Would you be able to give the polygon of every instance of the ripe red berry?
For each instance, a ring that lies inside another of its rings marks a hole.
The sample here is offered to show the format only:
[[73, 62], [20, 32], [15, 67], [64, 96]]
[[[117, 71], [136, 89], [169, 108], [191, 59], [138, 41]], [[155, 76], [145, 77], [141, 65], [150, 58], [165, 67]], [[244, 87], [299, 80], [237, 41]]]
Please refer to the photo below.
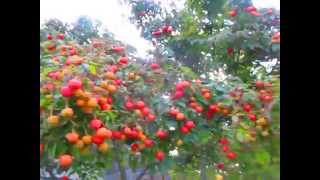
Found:
[[134, 105], [133, 102], [129, 101], [127, 101], [124, 106], [128, 111], [129, 109], [129, 111], [134, 109]]
[[189, 129], [191, 129], [195, 127], [195, 125], [193, 121], [189, 120], [185, 123], [185, 126]]
[[176, 108], [172, 107], [171, 106], [169, 113], [171, 116], [176, 117], [176, 116], [179, 112]]
[[61, 180], [69, 180], [69, 177], [67, 176], [62, 176]]
[[112, 47], [112, 51], [113, 51], [117, 53], [123, 52], [124, 51], [124, 47], [117, 46], [113, 46], [115, 47]]
[[259, 80], [258, 79], [255, 83], [256, 87], [259, 88], [263, 88], [264, 86], [264, 82]]
[[262, 97], [263, 102], [264, 102], [268, 103], [272, 101], [272, 96], [268, 95], [266, 95]]
[[228, 154], [227, 152], [227, 158], [232, 160], [236, 158], [237, 156], [237, 154], [233, 152], [229, 152]]
[[156, 133], [156, 135], [159, 139], [163, 140], [167, 138], [168, 137], [168, 133], [166, 131], [162, 130], [158, 130]]
[[71, 97], [73, 94], [73, 90], [71, 89], [67, 86], [63, 86], [62, 88], [61, 86], [60, 92], [62, 96], [67, 97]]
[[177, 83], [175, 87], [176, 91], [183, 91], [185, 87], [183, 83]]
[[152, 70], [155, 70], [160, 68], [159, 64], [154, 63], [153, 62], [150, 66]]
[[47, 40], [52, 40], [53, 38], [51, 34], [48, 34], [47, 36]]
[[62, 40], [64, 40], [64, 35], [60, 33], [58, 34], [57, 35], [57, 39]]
[[252, 106], [249, 104], [247, 103], [243, 105], [243, 110], [246, 112], [250, 112], [252, 110]]
[[157, 151], [155, 155], [155, 157], [157, 160], [162, 161], [165, 157], [165, 153], [162, 151]]
[[219, 142], [221, 145], [228, 145], [229, 143], [228, 139], [224, 137], [220, 139]]
[[144, 107], [142, 110], [143, 117], [144, 116], [148, 116], [150, 112], [150, 109], [148, 107]]
[[250, 114], [249, 112], [248, 117], [251, 121], [256, 121], [257, 119], [255, 114], [251, 113]]
[[223, 146], [222, 150], [224, 151], [222, 152], [226, 152], [224, 153], [229, 152], [230, 149], [229, 146]]
[[118, 140], [120, 140], [122, 135], [121, 132], [117, 131], [112, 131], [112, 138]]
[[68, 87], [73, 90], [76, 90], [81, 88], [82, 86], [82, 82], [78, 79], [71, 79], [68, 83]]
[[139, 145], [135, 143], [133, 144], [131, 144], [131, 151], [136, 152], [139, 150]]
[[150, 122], [154, 121], [156, 118], [156, 116], [154, 114], [150, 113], [149, 113], [147, 117], [147, 120]]
[[188, 134], [189, 133], [189, 129], [185, 126], [183, 126], [180, 128], [180, 132], [183, 134]]
[[223, 168], [224, 170], [224, 163], [218, 163], [217, 166], [217, 168], [222, 170]]
[[184, 92], [182, 91], [176, 91], [174, 95], [174, 98], [177, 99], [178, 99], [184, 96]]
[[237, 11], [236, 10], [232, 10], [229, 12], [229, 16], [234, 17], [237, 15]]
[[128, 63], [128, 58], [126, 57], [120, 57], [119, 60], [119, 64], [124, 65]]
[[141, 109], [145, 107], [145, 103], [142, 101], [137, 101], [136, 104], [136, 108]]
[[105, 140], [101, 137], [96, 135], [93, 135], [92, 138], [91, 137], [93, 143], [97, 145], [99, 145], [103, 143], [104, 141]]
[[145, 147], [149, 148], [153, 146], [154, 142], [150, 139], [145, 139], [144, 142]]
[[218, 106], [215, 104], [213, 104], [209, 106], [209, 111], [213, 113], [217, 111], [218, 110]]
[[94, 120], [93, 118], [90, 122], [90, 128], [94, 129], [95, 130], [96, 130], [102, 127], [103, 125], [102, 121], [99, 119], [94, 118]]

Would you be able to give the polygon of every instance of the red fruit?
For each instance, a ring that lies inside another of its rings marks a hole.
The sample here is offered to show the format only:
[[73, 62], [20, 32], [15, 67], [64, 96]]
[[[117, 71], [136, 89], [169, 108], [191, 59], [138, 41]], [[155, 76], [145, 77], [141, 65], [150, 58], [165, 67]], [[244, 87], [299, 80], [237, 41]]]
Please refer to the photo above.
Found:
[[203, 110], [202, 106], [196, 106], [195, 110], [197, 113], [201, 113]]
[[150, 122], [154, 121], [156, 118], [156, 116], [154, 114], [150, 113], [149, 113], [147, 117], [147, 120]]
[[57, 39], [62, 40], [64, 40], [64, 35], [60, 33], [58, 34], [57, 35]]
[[122, 135], [122, 133], [118, 131], [112, 131], [112, 138], [118, 140], [120, 140]]
[[61, 86], [60, 92], [63, 97], [71, 97], [73, 94], [73, 90], [71, 89], [67, 86], [63, 86], [62, 88]]
[[98, 119], [95, 118], [91, 120], [90, 123], [90, 128], [94, 129], [95, 130], [96, 130], [102, 127], [103, 125], [102, 121]]
[[176, 116], [179, 112], [176, 108], [172, 107], [171, 106], [169, 113], [171, 116], [176, 117]]
[[47, 40], [52, 40], [53, 38], [51, 34], [48, 34], [47, 36]]
[[82, 86], [82, 82], [78, 79], [71, 79], [68, 83], [68, 87], [73, 90], [76, 90], [81, 88]]
[[125, 135], [127, 135], [131, 134], [131, 129], [129, 127], [125, 127], [123, 131]]
[[185, 123], [184, 127], [185, 126], [189, 129], [195, 128], [195, 125], [193, 121], [189, 120]]
[[230, 149], [229, 146], [223, 146], [222, 150], [224, 151], [222, 152], [226, 152], [224, 153], [229, 152]]
[[228, 145], [229, 143], [228, 139], [224, 137], [220, 139], [219, 142], [221, 145]]
[[172, 26], [168, 26], [166, 32], [167, 33], [171, 33], [173, 30]]
[[234, 49], [232, 48], [227, 48], [227, 52], [230, 57], [234, 52]]
[[[69, 52], [70, 56], [76, 55], [76, 50], [75, 49], [71, 49]], [[77, 64], [81, 64], [83, 62], [77, 62], [79, 63], [75, 63]]]
[[156, 32], [152, 32], [152, 35], [156, 37], [158, 37], [163, 33], [160, 31], [154, 31]]
[[139, 132], [138, 134], [137, 130], [133, 129], [129, 135], [129, 138], [134, 139], [138, 139], [139, 137]]
[[117, 46], [113, 46], [115, 47], [112, 47], [112, 51], [119, 53], [124, 51], [124, 47]]
[[131, 151], [136, 152], [139, 150], [139, 145], [135, 143], [133, 144], [131, 144]]
[[209, 110], [212, 114], [213, 113], [217, 112], [218, 108], [218, 106], [219, 105], [213, 104], [209, 106]]
[[101, 137], [97, 135], [93, 135], [91, 139], [94, 144], [99, 145], [103, 143], [104, 141], [105, 140]]
[[249, 112], [248, 117], [251, 121], [256, 121], [257, 119], [255, 114], [251, 113], [250, 114]]
[[237, 11], [236, 10], [232, 10], [229, 12], [229, 16], [234, 17], [237, 15]]
[[145, 116], [149, 115], [150, 111], [151, 110], [147, 107], [145, 107], [142, 109], [142, 113], [144, 117]]
[[148, 139], [148, 138], [144, 140], [144, 143], [145, 147], [149, 148], [153, 146], [154, 142], [150, 139]]
[[256, 11], [257, 9], [253, 6], [249, 6], [245, 8], [245, 11], [248, 12]]
[[167, 132], [162, 130], [158, 130], [156, 134], [157, 137], [162, 140], [166, 139], [168, 137], [168, 133]]
[[252, 106], [249, 104], [247, 103], [243, 105], [243, 110], [246, 112], [250, 112], [252, 110]]
[[72, 156], [71, 156], [67, 154], [63, 154], [65, 155], [61, 155], [59, 158], [59, 163], [62, 168], [67, 168], [71, 166], [72, 164], [73, 159]]
[[119, 86], [120, 85], [122, 84], [122, 80], [120, 79], [115, 79], [117, 80], [113, 80], [113, 83]]
[[259, 80], [258, 79], [255, 83], [256, 87], [259, 88], [263, 88], [264, 86], [264, 82]]
[[224, 169], [224, 163], [218, 163], [217, 166], [218, 169]]
[[67, 176], [62, 176], [61, 180], [69, 180], [69, 177]]
[[155, 155], [155, 157], [157, 160], [162, 161], [165, 157], [165, 153], [162, 151], [157, 151]]
[[209, 110], [206, 114], [206, 118], [208, 119], [212, 119], [215, 113], [210, 111]]
[[126, 57], [120, 57], [119, 59], [119, 63], [122, 65], [124, 65], [128, 63], [128, 58]]
[[145, 107], [145, 103], [144, 102], [140, 100], [141, 101], [137, 101], [135, 106], [137, 107], [135, 108], [141, 109]]
[[188, 81], [182, 81], [181, 84], [182, 84], [184, 88], [186, 88], [190, 86], [190, 82]]
[[267, 103], [271, 102], [273, 100], [272, 96], [268, 95], [266, 95], [262, 97], [262, 100]]
[[257, 16], [255, 17], [260, 16], [262, 15], [258, 12], [256, 11], [255, 11], [250, 11], [252, 12], [248, 12], [253, 16]]
[[96, 131], [96, 135], [102, 138], [111, 138], [112, 136], [112, 131], [111, 131], [108, 129], [103, 127], [101, 128], [100, 128]]
[[227, 158], [233, 160], [231, 159], [235, 159], [237, 156], [237, 154], [233, 152], [229, 152], [228, 154], [227, 152]]
[[150, 66], [152, 70], [155, 70], [160, 68], [159, 64], [154, 63], [153, 62]]
[[134, 106], [134, 105], [131, 101], [127, 101], [124, 106], [126, 109], [130, 111], [131, 110], [133, 110]]
[[70, 133], [67, 133], [65, 137], [69, 143], [74, 144], [79, 140], [79, 135], [76, 133], [72, 133], [74, 132]]
[[182, 91], [176, 91], [174, 97], [176, 99], [180, 98], [184, 96], [184, 92]]
[[183, 91], [185, 87], [183, 83], [177, 83], [175, 87], [176, 91]]
[[183, 126], [180, 128], [180, 132], [183, 134], [188, 134], [189, 133], [189, 129], [185, 126]]

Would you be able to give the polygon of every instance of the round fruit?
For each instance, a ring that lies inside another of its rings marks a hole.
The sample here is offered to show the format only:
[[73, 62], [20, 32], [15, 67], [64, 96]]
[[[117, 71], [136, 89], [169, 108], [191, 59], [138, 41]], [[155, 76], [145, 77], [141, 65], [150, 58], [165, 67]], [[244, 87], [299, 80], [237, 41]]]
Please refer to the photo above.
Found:
[[224, 169], [224, 163], [218, 163], [217, 166], [218, 169]]
[[125, 127], [123, 131], [125, 135], [127, 135], [131, 134], [131, 129], [129, 127]]
[[102, 138], [111, 138], [112, 136], [112, 131], [111, 131], [106, 128], [102, 127], [103, 128], [99, 128], [96, 133], [96, 135]]
[[183, 113], [177, 113], [176, 118], [178, 121], [184, 120], [185, 117]]
[[77, 133], [73, 132], [69, 133], [67, 133], [65, 137], [69, 143], [74, 144], [79, 140], [79, 135]]
[[81, 88], [82, 86], [82, 82], [78, 79], [71, 79], [68, 83], [68, 87], [73, 90], [76, 90]]
[[211, 97], [211, 93], [209, 92], [207, 92], [203, 94], [203, 97], [207, 100], [209, 100]]
[[180, 146], [184, 143], [183, 142], [180, 138], [177, 142], [177, 145]]
[[215, 104], [213, 104], [209, 106], [209, 111], [214, 113], [215, 112], [218, 110], [218, 106]]
[[64, 40], [64, 35], [60, 33], [58, 34], [57, 35], [57, 39], [62, 40]]
[[263, 88], [264, 86], [264, 82], [259, 80], [258, 79], [255, 83], [256, 87], [259, 88]]
[[219, 142], [221, 145], [228, 145], [229, 143], [228, 139], [224, 137], [220, 139]]
[[143, 116], [147, 116], [150, 112], [150, 109], [148, 107], [144, 107], [142, 110], [142, 112]]
[[47, 40], [52, 40], [53, 38], [51, 34], [48, 34], [47, 36]]
[[150, 139], [147, 138], [146, 140], [145, 138], [144, 142], [143, 140], [145, 147], [149, 148], [153, 146], [154, 142]]
[[189, 129], [185, 126], [183, 126], [180, 128], [180, 132], [183, 134], [188, 134], [189, 133]]
[[248, 117], [251, 121], [256, 121], [257, 119], [255, 114], [251, 113], [250, 114], [249, 112]]
[[101, 120], [95, 118], [91, 120], [90, 123], [90, 128], [91, 128], [95, 130], [96, 130], [103, 126], [103, 124]]
[[92, 142], [97, 145], [99, 145], [103, 143], [104, 141], [104, 139], [99, 136], [95, 135], [93, 136], [92, 137]]
[[63, 97], [71, 97], [73, 93], [73, 90], [71, 89], [67, 86], [63, 86], [62, 88], [61, 86], [60, 92]]
[[95, 98], [90, 98], [88, 102], [87, 101], [87, 106], [90, 107], [97, 107], [98, 105], [97, 99]]
[[176, 116], [179, 112], [176, 108], [172, 107], [173, 108], [170, 108], [169, 114], [172, 116], [176, 117]]
[[237, 11], [236, 10], [232, 10], [229, 12], [229, 16], [234, 17], [237, 15]]
[[184, 92], [179, 90], [175, 92], [174, 97], [175, 98], [177, 99], [183, 97], [184, 96]]
[[48, 122], [49, 124], [53, 126], [55, 126], [59, 124], [59, 117], [54, 115], [50, 116], [49, 115]]
[[73, 159], [72, 156], [71, 156], [67, 154], [63, 154], [65, 155], [61, 155], [59, 158], [59, 163], [62, 168], [67, 168], [71, 166], [72, 164]]
[[226, 152], [224, 153], [229, 152], [230, 149], [229, 146], [223, 146], [222, 150], [224, 151], [222, 152]]
[[72, 108], [66, 107], [68, 108], [64, 108], [61, 112], [61, 116], [67, 118], [68, 118], [72, 117], [74, 113]]
[[132, 110], [134, 108], [134, 104], [130, 101], [127, 101], [124, 105], [124, 107], [128, 110]]
[[103, 143], [98, 146], [98, 150], [102, 153], [106, 153], [108, 151], [108, 147], [109, 147], [107, 143]]
[[154, 63], [153, 62], [150, 66], [152, 70], [155, 70], [160, 68], [159, 64]]
[[117, 91], [117, 87], [114, 85], [109, 84], [107, 87], [107, 91], [111, 94], [115, 93]]
[[76, 145], [76, 148], [81, 149], [84, 147], [84, 142], [82, 140], [78, 140], [75, 145]]
[[226, 155], [228, 159], [230, 159], [231, 160], [236, 158], [237, 156], [237, 154], [233, 152], [228, 152], [230, 153], [226, 153], [228, 154]]
[[131, 151], [133, 152], [137, 152], [139, 149], [139, 145], [135, 143], [133, 144], [131, 144], [130, 148], [131, 146]]
[[142, 101], [137, 101], [136, 104], [136, 108], [141, 109], [145, 107], [145, 103]]
[[110, 80], [115, 80], [116, 78], [115, 74], [112, 72], [108, 71], [107, 73], [106, 71], [106, 78]]
[[92, 137], [90, 135], [86, 135], [82, 137], [82, 140], [84, 144], [88, 145], [92, 143]]
[[175, 87], [176, 91], [183, 91], [185, 87], [182, 83], [177, 83]]
[[128, 58], [126, 57], [120, 57], [119, 60], [119, 64], [124, 65], [128, 63]]
[[82, 99], [77, 99], [76, 103], [78, 105], [76, 106], [82, 107], [86, 105], [86, 101], [85, 101]]
[[185, 123], [185, 126], [189, 129], [195, 128], [195, 125], [193, 121], [189, 120]]
[[199, 105], [195, 108], [195, 110], [198, 114], [199, 113], [203, 112], [203, 107]]
[[252, 106], [249, 104], [247, 103], [243, 105], [243, 110], [246, 112], [250, 112], [252, 110]]
[[[112, 138], [117, 140], [121, 140], [122, 136], [122, 133], [118, 131], [112, 131]], [[138, 135], [139, 134], [134, 131], [132, 133], [133, 135], [135, 132], [137, 137]]]
[[158, 130], [156, 134], [157, 137], [162, 140], [166, 139], [168, 137], [168, 133], [167, 132], [162, 130]]
[[165, 157], [165, 153], [162, 151], [157, 151], [155, 155], [155, 157], [157, 160], [162, 161]]
[[150, 122], [154, 121], [156, 118], [156, 116], [154, 114], [150, 113], [149, 113], [147, 117], [147, 120]]

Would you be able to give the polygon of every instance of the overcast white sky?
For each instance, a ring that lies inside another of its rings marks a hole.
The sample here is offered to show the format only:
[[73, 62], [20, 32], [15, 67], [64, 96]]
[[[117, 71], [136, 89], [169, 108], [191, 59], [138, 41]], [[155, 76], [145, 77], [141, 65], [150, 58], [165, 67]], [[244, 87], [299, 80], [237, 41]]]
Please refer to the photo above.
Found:
[[[147, 41], [142, 38], [138, 30], [135, 26], [128, 21], [128, 17], [130, 13], [130, 9], [129, 7], [119, 3], [122, 0], [40, 0], [40, 24], [45, 20], [52, 18], [57, 18], [65, 22], [73, 22], [81, 15], [87, 15], [93, 18], [98, 19], [103, 23], [103, 26], [107, 27], [109, 31], [113, 32], [115, 34], [116, 38], [133, 46], [137, 48], [139, 56], [145, 56], [148, 49], [152, 48], [152, 45]], [[253, 0], [256, 7], [274, 7], [280, 10], [280, 0]], [[174, 0], [174, 1], [180, 9], [186, 0]], [[162, 3], [166, 7], [170, 7], [169, 2], [173, 0], [156, 0]]]

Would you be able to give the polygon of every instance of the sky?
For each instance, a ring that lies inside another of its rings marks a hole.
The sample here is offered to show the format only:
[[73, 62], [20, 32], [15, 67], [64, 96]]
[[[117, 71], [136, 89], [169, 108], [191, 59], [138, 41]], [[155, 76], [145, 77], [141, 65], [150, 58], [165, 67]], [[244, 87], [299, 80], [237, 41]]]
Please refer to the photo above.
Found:
[[[87, 15], [92, 18], [97, 19], [101, 21], [104, 27], [115, 34], [116, 39], [131, 45], [137, 49], [137, 55], [142, 57], [147, 55], [146, 51], [149, 49], [153, 49], [151, 43], [145, 40], [141, 37], [138, 29], [132, 24], [128, 20], [130, 13], [130, 7], [123, 4], [121, 5], [122, 0], [53, 0], [40, 0], [40, 24], [46, 20], [52, 18], [56, 18], [69, 23], [74, 22], [79, 16], [83, 15]], [[258, 8], [263, 7], [272, 7], [280, 9], [280, 0], [253, 0], [254, 5]], [[160, 2], [161, 2], [164, 7], [171, 8], [169, 3], [173, 0], [154, 0]], [[185, 0], [175, 0], [178, 9], [182, 8]]]

